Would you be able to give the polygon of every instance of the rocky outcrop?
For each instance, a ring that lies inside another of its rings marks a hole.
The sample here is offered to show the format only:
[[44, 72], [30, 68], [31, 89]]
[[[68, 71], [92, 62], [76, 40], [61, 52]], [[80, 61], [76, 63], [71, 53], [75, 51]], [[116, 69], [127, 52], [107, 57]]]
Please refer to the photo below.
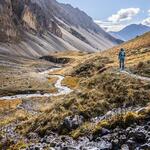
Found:
[[50, 28], [51, 32], [61, 38], [62, 38], [62, 33], [60, 29], [57, 24], [53, 21], [52, 20]]
[[38, 30], [38, 26], [36, 25], [38, 25], [36, 17], [32, 12], [28, 6], [26, 6], [23, 13], [22, 17], [23, 23], [24, 21], [24, 26], [28, 26], [29, 28], [34, 30], [37, 31]]
[[15, 24], [13, 20], [15, 16], [13, 16], [11, 1], [9, 0], [6, 1], [6, 0], [2, 1], [0, 1], [0, 41], [4, 42], [17, 39], [17, 35], [18, 35]]
[[75, 129], [78, 127], [83, 124], [83, 118], [84, 120], [83, 116], [75, 115], [73, 116], [69, 116], [65, 118], [60, 129], [60, 133], [61, 132], [65, 129], [68, 131], [72, 131], [70, 130]]
[[33, 31], [36, 33], [42, 33], [50, 31], [53, 34], [61, 38], [62, 37], [62, 33], [56, 22], [52, 20], [53, 16], [51, 15], [48, 17], [39, 5], [35, 3], [33, 3], [29, 0], [12, 0], [14, 1], [9, 0], [5, 0], [0, 2], [0, 34], [1, 32], [0, 40], [1, 42], [10, 41], [15, 39], [20, 38], [18, 33], [26, 31]]
[[60, 64], [66, 64], [70, 62], [72, 60], [69, 58], [64, 58], [66, 57], [62, 58], [64, 57], [60, 58], [53, 56], [43, 56], [38, 59], [40, 59], [44, 60], [55, 63]]

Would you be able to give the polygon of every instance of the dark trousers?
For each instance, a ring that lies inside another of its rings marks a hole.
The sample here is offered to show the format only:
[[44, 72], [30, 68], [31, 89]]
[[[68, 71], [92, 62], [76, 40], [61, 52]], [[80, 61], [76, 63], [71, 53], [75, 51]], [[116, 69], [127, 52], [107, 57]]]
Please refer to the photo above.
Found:
[[124, 59], [120, 59], [120, 69], [123, 70], [124, 70], [125, 66], [125, 60]]

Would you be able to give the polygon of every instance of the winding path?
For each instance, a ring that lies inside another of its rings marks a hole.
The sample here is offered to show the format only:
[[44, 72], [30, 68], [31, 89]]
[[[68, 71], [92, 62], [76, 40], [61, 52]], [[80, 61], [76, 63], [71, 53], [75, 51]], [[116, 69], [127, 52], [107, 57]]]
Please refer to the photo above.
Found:
[[128, 75], [136, 79], [138, 79], [150, 82], [150, 78], [141, 76], [139, 75], [134, 74], [130, 72], [123, 70], [125, 71], [122, 71], [120, 72]]
[[58, 70], [61, 68], [52, 68], [52, 69], [42, 72], [39, 73], [40, 75], [46, 77], [44, 78], [53, 77], [59, 78], [58, 79], [55, 84], [56, 89], [57, 87], [58, 93], [53, 93], [55, 94], [50, 93], [40, 94], [23, 94], [11, 96], [0, 97], [0, 100], [6, 100], [21, 99], [26, 98], [41, 97], [49, 97], [56, 96], [65, 95], [70, 93], [74, 90], [72, 90], [66, 86], [62, 86], [61, 83], [64, 78], [64, 76], [58, 75], [49, 75], [49, 73], [55, 71], [53, 70]]

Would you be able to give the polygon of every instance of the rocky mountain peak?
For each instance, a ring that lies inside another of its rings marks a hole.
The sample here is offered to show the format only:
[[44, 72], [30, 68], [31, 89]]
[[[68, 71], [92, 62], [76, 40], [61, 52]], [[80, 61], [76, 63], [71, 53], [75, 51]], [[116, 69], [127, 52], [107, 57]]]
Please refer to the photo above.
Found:
[[[26, 43], [22, 47], [24, 52], [29, 50], [30, 54], [27, 51], [27, 55], [34, 55], [43, 54], [45, 50], [49, 51], [70, 50], [93, 51], [102, 50], [109, 48], [119, 43], [119, 41], [107, 33], [94, 23], [91, 17], [90, 17], [84, 12], [77, 8], [75, 8], [68, 4], [59, 3], [55, 0], [2, 0], [0, 3], [0, 42], [12, 42], [18, 44], [18, 42]], [[34, 52], [36, 53], [31, 52], [31, 48]]]

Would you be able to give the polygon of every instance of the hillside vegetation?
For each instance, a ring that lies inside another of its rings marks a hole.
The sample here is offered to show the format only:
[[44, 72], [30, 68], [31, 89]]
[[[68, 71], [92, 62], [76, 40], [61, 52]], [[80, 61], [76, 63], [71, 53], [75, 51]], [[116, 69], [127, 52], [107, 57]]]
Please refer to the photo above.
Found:
[[[53, 74], [60, 74], [66, 76], [62, 84], [72, 88], [74, 91], [67, 95], [45, 98], [25, 99], [24, 103], [30, 102], [35, 107], [38, 101], [38, 107], [36, 115], [32, 115], [28, 112], [22, 114], [20, 123], [16, 125], [15, 132], [16, 133], [23, 136], [21, 143], [19, 142], [12, 144], [10, 139], [8, 137], [8, 142], [2, 144], [10, 148], [23, 146], [24, 147], [30, 147], [33, 143], [33, 145], [46, 143], [46, 147], [61, 148], [74, 148], [73, 143], [77, 146], [79, 141], [82, 143], [88, 139], [87, 146], [85, 146], [87, 150], [89, 145], [95, 145], [91, 148], [100, 143], [109, 149], [121, 149], [123, 145], [126, 145], [129, 149], [134, 150], [137, 148], [149, 148], [148, 144], [150, 137], [149, 133], [150, 109], [150, 84], [149, 80], [142, 79], [131, 75], [133, 74], [144, 77], [150, 77], [149, 67], [150, 69], [150, 50], [148, 38], [149, 33], [144, 35], [126, 43], [118, 47], [116, 47], [105, 52], [89, 54], [89, 53], [76, 52], [56, 53], [55, 56], [62, 58], [68, 58], [69, 62], [59, 71], [54, 71]], [[122, 72], [118, 69], [118, 51], [120, 47], [125, 47], [127, 55], [126, 64], [126, 69], [129, 73], [129, 74]], [[12, 118], [13, 121], [20, 119], [16, 118]], [[2, 137], [4, 133], [0, 133]], [[2, 126], [6, 123], [4, 122], [1, 126]], [[25, 141], [27, 137], [28, 142]], [[141, 40], [141, 46], [139, 43]], [[12, 121], [8, 119], [10, 123]]]
[[[24, 131], [31, 132], [35, 131], [43, 136], [46, 134], [47, 130], [58, 131], [61, 133], [68, 133], [67, 129], [61, 126], [65, 118], [65, 117], [75, 115], [82, 115], [84, 118], [86, 123], [90, 121], [94, 117], [104, 114], [110, 110], [117, 108], [124, 108], [140, 106], [140, 107], [144, 106], [150, 102], [150, 83], [133, 78], [128, 75], [117, 73], [117, 70], [114, 68], [109, 68], [104, 65], [106, 65], [113, 62], [106, 58], [98, 58], [97, 60], [85, 61], [85, 63], [77, 65], [71, 74], [72, 78], [79, 78], [78, 89], [79, 92], [76, 91], [69, 95], [57, 100], [51, 102], [48, 108], [44, 114], [35, 119], [34, 123], [30, 127], [30, 123], [26, 126], [28, 129]], [[72, 131], [70, 133], [72, 136]]]
[[[117, 62], [117, 58], [119, 58], [117, 56], [120, 49], [120, 48], [124, 48], [126, 51], [127, 55], [127, 59], [126, 63], [129, 65], [133, 65], [141, 61], [146, 61], [150, 60], [150, 39], [149, 41], [150, 36], [150, 32], [148, 32], [143, 35], [135, 38], [135, 39], [128, 41], [118, 46], [112, 48], [104, 52], [103, 54], [105, 57], [105, 55], [110, 57], [114, 59], [115, 61], [116, 62]], [[116, 63], [114, 64], [117, 65]]]

